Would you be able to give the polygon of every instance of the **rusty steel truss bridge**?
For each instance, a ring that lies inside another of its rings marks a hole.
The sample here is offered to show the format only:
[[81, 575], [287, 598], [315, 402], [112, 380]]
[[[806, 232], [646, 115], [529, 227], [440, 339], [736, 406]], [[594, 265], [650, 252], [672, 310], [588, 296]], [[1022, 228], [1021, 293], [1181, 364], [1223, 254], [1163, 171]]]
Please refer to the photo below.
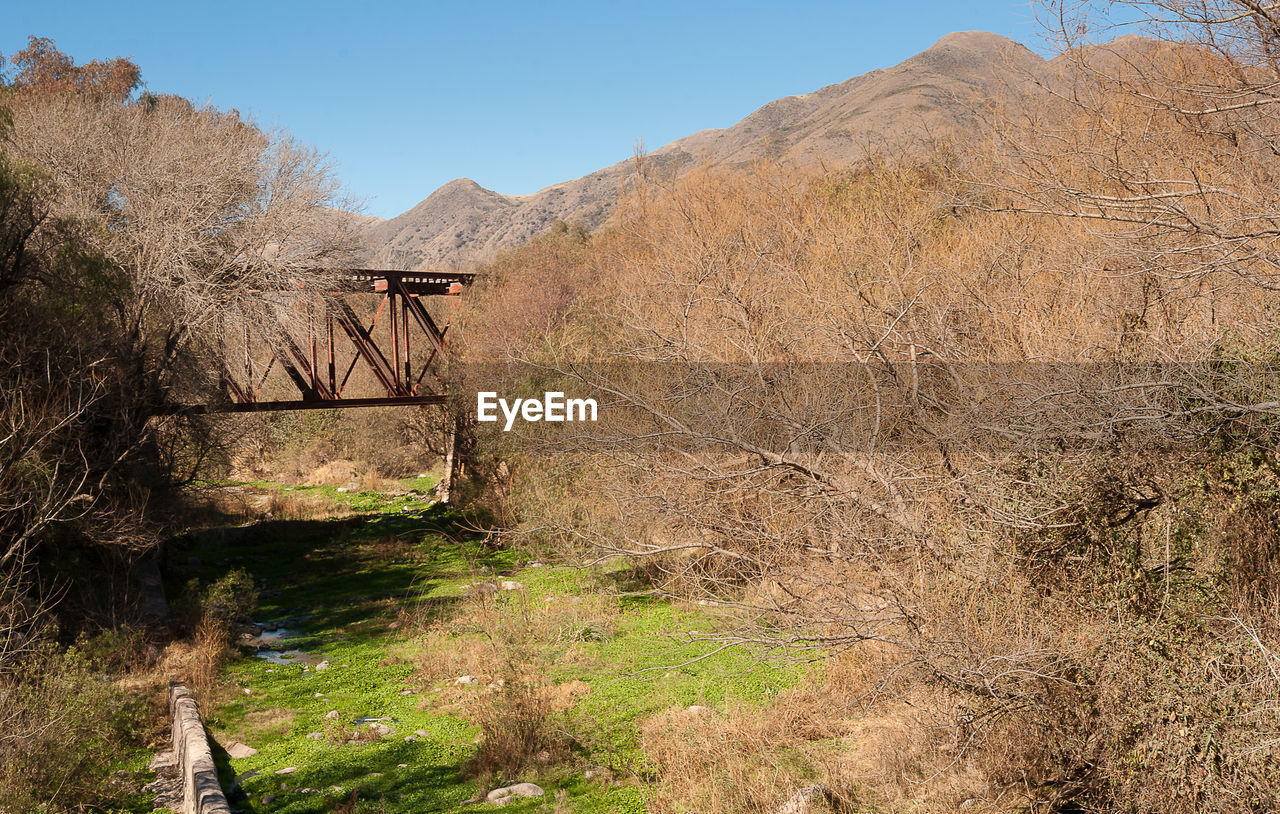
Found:
[[[426, 377], [445, 356], [448, 322], [440, 326], [423, 303], [425, 298], [457, 298], [473, 280], [473, 274], [357, 269], [345, 269], [322, 306], [305, 305], [305, 333], [301, 339], [287, 331], [256, 335], [249, 327], [244, 328], [242, 353], [223, 347], [219, 374], [227, 400], [178, 408], [185, 412], [252, 412], [387, 406], [440, 405], [447, 399]], [[362, 384], [371, 385], [374, 393], [351, 393], [354, 373]], [[372, 296], [377, 305], [370, 318], [356, 312]], [[273, 397], [262, 397], [266, 386]], [[284, 376], [270, 377], [277, 368]]]

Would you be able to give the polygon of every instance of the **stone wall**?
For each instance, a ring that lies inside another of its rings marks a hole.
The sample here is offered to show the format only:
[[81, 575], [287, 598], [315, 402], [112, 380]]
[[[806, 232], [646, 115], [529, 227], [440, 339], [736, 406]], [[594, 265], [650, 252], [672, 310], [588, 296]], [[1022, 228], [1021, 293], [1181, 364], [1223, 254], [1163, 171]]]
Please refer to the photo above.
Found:
[[171, 688], [169, 701], [172, 720], [173, 748], [183, 785], [182, 814], [230, 814], [230, 807], [220, 786], [208, 739], [194, 698], [186, 687], [179, 685]]

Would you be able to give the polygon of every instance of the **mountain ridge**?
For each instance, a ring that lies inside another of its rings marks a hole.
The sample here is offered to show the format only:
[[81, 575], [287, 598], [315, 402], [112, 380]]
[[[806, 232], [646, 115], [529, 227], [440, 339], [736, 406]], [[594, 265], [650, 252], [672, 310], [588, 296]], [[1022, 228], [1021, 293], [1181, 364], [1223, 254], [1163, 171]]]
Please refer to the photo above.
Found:
[[[847, 164], [864, 156], [869, 146], [900, 147], [928, 133], [971, 126], [965, 98], [997, 93], [1008, 71], [1034, 73], [1049, 63], [1015, 41], [989, 32], [963, 31], [945, 35], [927, 49], [889, 68], [877, 69], [812, 91], [771, 100], [729, 127], [700, 130], [648, 153], [644, 158], [658, 173], [676, 173], [704, 162], [735, 167], [765, 158], [798, 165]], [[562, 219], [595, 229], [608, 219], [623, 184], [635, 170], [634, 160], [626, 159], [586, 175], [551, 185], [527, 196], [504, 195], [463, 177], [446, 183], [405, 213], [364, 227], [372, 265], [403, 268], [464, 264], [486, 260], [499, 251], [519, 245]]]

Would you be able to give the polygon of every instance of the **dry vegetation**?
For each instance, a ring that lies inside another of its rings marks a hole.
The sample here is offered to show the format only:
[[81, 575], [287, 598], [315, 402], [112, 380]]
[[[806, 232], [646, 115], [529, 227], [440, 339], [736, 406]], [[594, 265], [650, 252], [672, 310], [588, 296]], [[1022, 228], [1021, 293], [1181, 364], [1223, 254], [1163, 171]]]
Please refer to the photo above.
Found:
[[227, 597], [214, 597], [166, 632], [189, 637], [166, 647], [165, 631], [144, 630], [147, 598], [139, 566], [152, 561], [175, 512], [173, 487], [195, 477], [226, 439], [221, 429], [198, 417], [176, 418], [168, 407], [187, 398], [201, 399], [218, 385], [207, 352], [248, 324], [285, 331], [289, 318], [252, 291], [330, 279], [324, 268], [350, 261], [356, 243], [353, 227], [320, 213], [320, 206], [341, 203], [322, 156], [226, 112], [142, 91], [138, 67], [124, 58], [78, 66], [49, 41], [33, 38], [0, 69], [0, 416], [0, 792], [0, 811], [59, 811], [135, 805], [138, 788], [113, 772], [155, 739], [167, 680], [187, 680], [206, 690], [217, 676], [232, 618], [215, 610]]
[[[566, 390], [602, 399], [600, 424], [544, 426], [503, 442], [509, 472], [500, 495], [528, 534], [599, 555], [641, 558], [659, 592], [732, 603], [742, 624], [721, 639], [795, 656], [876, 653], [874, 674], [845, 686], [836, 706], [858, 706], [852, 732], [827, 719], [814, 734], [782, 709], [707, 722], [654, 721], [647, 734], [672, 809], [760, 810], [759, 786], [775, 776], [778, 743], [840, 741], [825, 775], [837, 797], [888, 810], [950, 811], [963, 801], [1004, 811], [1244, 811], [1269, 809], [1280, 789], [1275, 752], [1280, 741], [1276, 506], [1275, 291], [1276, 120], [1273, 9], [1245, 4], [1160, 4], [1175, 16], [1163, 42], [1131, 38], [1103, 48], [1072, 42], [1068, 69], [1024, 97], [990, 106], [994, 137], [987, 146], [932, 144], [905, 156], [879, 155], [850, 170], [805, 173], [764, 163], [746, 171], [706, 170], [634, 190], [609, 234], [549, 236], [498, 264], [464, 327], [470, 362], [510, 365], [510, 391]], [[531, 301], [515, 298], [551, 277], [559, 288]]]

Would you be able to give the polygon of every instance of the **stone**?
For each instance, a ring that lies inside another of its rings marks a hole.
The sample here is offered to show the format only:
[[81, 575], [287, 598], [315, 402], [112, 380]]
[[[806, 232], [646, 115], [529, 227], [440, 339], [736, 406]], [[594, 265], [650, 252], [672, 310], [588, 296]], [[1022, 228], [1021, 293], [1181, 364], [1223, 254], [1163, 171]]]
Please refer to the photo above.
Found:
[[402, 696], [408, 696], [416, 694], [417, 691], [412, 689], [406, 689], [398, 693]]
[[177, 767], [178, 761], [176, 754], [172, 751], [163, 751], [156, 754], [149, 763], [147, 768], [156, 772], [166, 771]]
[[396, 764], [398, 768], [407, 768], [409, 764], [405, 763]]
[[613, 774], [610, 769], [603, 767], [596, 767], [585, 770], [584, 777], [589, 780], [592, 779], [599, 779], [607, 782], [612, 779]]
[[503, 688], [505, 685], [505, 680], [500, 678], [492, 682], [488, 685], [488, 689], [495, 690]]
[[224, 745], [224, 749], [231, 758], [240, 759], [249, 757], [258, 753], [257, 750], [245, 744], [235, 741], [231, 741]]
[[405, 742], [418, 742], [418, 738], [412, 735], [403, 737]]
[[421, 738], [426, 738], [430, 735], [426, 730], [421, 729], [415, 730], [414, 735], [415, 735]]
[[470, 675], [462, 675], [453, 682], [455, 686], [475, 685], [481, 681], [477, 678]]
[[260, 799], [264, 805], [269, 805], [273, 803], [276, 799], [275, 795], [271, 794], [266, 794]]
[[321, 732], [311, 732], [306, 735], [307, 739], [317, 740], [321, 740], [324, 738], [324, 734]]
[[323, 671], [329, 669], [330, 664], [326, 659], [315, 666], [315, 671]]
[[293, 766], [282, 768], [275, 771], [275, 774], [280, 775], [286, 775], [291, 774], [297, 771], [299, 767]]
[[499, 591], [498, 586], [488, 582], [467, 586], [463, 586], [462, 591], [465, 596], [473, 597], [477, 596], [482, 597], [492, 596]]
[[700, 705], [692, 705], [684, 711], [688, 714], [694, 716], [702, 716], [713, 711], [708, 707]]
[[488, 802], [500, 805], [504, 805], [517, 797], [524, 797], [528, 798], [541, 796], [545, 794], [544, 790], [535, 784], [525, 782], [493, 790], [488, 793], [485, 798]]
[[830, 790], [824, 785], [817, 784], [801, 788], [777, 809], [773, 814], [808, 814], [819, 801], [829, 801], [832, 797]]
[[524, 587], [520, 582], [512, 580], [505, 580], [500, 583], [500, 589], [504, 591], [511, 591], [520, 590]]
[[331, 710], [323, 716], [327, 719], [337, 719], [340, 717], [340, 713], [336, 710]]
[[315, 693], [314, 696], [316, 698], [324, 698], [323, 693]]
[[369, 725], [369, 730], [381, 737], [386, 737], [395, 734], [394, 730], [390, 727], [379, 722], [374, 722]]

